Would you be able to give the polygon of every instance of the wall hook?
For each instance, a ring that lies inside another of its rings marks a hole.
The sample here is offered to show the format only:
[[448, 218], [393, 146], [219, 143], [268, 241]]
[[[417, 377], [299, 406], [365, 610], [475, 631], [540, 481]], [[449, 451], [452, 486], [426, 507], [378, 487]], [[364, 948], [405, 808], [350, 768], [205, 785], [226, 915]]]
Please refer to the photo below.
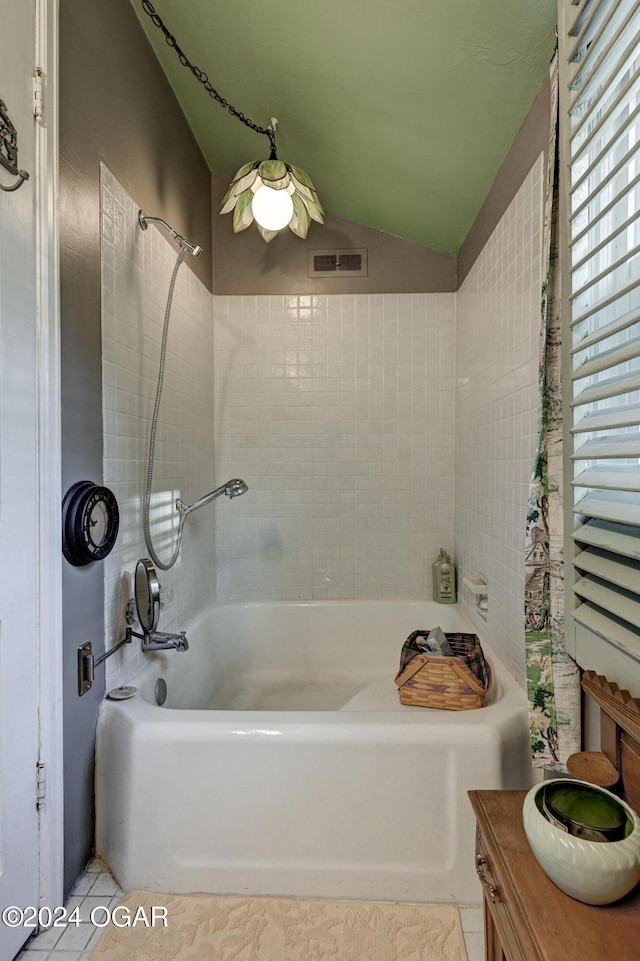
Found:
[[18, 170], [16, 171], [10, 171], [13, 175], [19, 177], [18, 181], [11, 186], [6, 186], [0, 183], [0, 190], [7, 192], [12, 192], [20, 188], [25, 181], [29, 179], [29, 175], [26, 171], [22, 170]]
[[13, 176], [19, 178], [17, 182], [10, 186], [6, 186], [0, 183], [0, 189], [6, 192], [12, 192], [20, 188], [25, 181], [29, 178], [29, 174], [24, 170], [18, 169], [17, 162], [18, 158], [17, 137], [17, 132], [8, 115], [6, 104], [0, 99], [0, 166]]

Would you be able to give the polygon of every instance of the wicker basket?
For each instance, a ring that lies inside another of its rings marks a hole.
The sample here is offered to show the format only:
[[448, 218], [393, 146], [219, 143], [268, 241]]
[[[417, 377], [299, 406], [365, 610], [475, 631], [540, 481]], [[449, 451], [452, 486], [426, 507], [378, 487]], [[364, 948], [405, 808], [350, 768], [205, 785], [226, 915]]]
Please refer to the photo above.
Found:
[[429, 631], [415, 631], [406, 640], [402, 649], [399, 671], [395, 679], [401, 704], [448, 710], [467, 710], [480, 708], [491, 686], [492, 680], [491, 669], [485, 658], [477, 635], [473, 634], [445, 632], [450, 646], [456, 656], [430, 655], [419, 646], [419, 639], [428, 637]]

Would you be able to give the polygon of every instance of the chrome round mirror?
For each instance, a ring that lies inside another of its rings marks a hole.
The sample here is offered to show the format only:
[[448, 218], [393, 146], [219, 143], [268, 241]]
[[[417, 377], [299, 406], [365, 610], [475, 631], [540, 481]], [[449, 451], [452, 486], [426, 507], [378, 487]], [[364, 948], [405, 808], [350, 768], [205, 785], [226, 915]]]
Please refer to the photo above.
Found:
[[135, 572], [135, 599], [138, 618], [144, 633], [152, 633], [157, 630], [160, 613], [160, 587], [154, 566], [149, 559], [145, 558], [138, 561]]

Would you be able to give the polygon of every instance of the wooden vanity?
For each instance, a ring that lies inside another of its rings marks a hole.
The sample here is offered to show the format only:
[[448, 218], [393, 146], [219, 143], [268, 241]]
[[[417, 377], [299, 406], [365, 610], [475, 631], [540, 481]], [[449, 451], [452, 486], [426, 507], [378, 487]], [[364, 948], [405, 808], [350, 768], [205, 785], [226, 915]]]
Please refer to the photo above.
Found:
[[[470, 791], [469, 796], [477, 819], [476, 869], [482, 884], [486, 961], [640, 961], [640, 886], [619, 902], [606, 906], [587, 905], [571, 898], [558, 889], [542, 870], [530, 849], [522, 823], [522, 806], [526, 791]], [[640, 812], [640, 701], [593, 672], [586, 672], [582, 682], [584, 691], [599, 706], [601, 718], [601, 751], [621, 775], [615, 792]]]

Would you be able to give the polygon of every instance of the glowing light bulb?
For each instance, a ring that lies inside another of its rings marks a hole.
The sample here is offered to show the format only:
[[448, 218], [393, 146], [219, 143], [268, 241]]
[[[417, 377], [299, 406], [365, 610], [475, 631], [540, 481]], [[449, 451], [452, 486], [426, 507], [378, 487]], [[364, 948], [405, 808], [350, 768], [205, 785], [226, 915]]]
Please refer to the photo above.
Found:
[[285, 189], [277, 190], [263, 184], [256, 192], [252, 201], [252, 210], [255, 220], [266, 230], [279, 230], [287, 226], [291, 220], [294, 210], [291, 197]]

